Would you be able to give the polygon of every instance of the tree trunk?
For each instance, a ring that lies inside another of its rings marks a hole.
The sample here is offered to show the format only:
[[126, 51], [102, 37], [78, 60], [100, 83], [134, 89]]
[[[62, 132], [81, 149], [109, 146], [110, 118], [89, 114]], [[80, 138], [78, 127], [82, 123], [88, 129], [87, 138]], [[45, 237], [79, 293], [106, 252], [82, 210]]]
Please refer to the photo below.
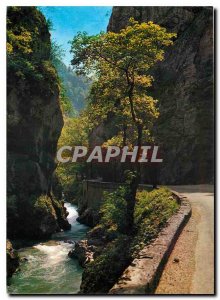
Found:
[[123, 146], [126, 146], [127, 138], [127, 127], [125, 123], [123, 126]]
[[[132, 174], [131, 178], [129, 178], [129, 182], [127, 187], [128, 189], [127, 193], [125, 198], [127, 203], [127, 207], [126, 226], [127, 234], [132, 234], [134, 231], [134, 211], [135, 207], [136, 195], [139, 183], [140, 183], [140, 164], [137, 159], [136, 166], [136, 171], [134, 172], [130, 172], [130, 176]], [[136, 117], [133, 100], [134, 82], [134, 78], [132, 75], [132, 79], [130, 79], [128, 71], [127, 70], [126, 75], [128, 87], [128, 95], [130, 106], [131, 115], [134, 123], [137, 129], [138, 136], [137, 141], [137, 146], [139, 147], [137, 157], [138, 160], [140, 148], [142, 144], [143, 125], [139, 123], [139, 122]]]
[[125, 198], [127, 203], [126, 220], [126, 224], [125, 233], [129, 235], [131, 235], [133, 234], [134, 224], [134, 211], [136, 198], [136, 194], [139, 182], [138, 178], [135, 173], [135, 175], [131, 180], [127, 187], [127, 192]]
[[[137, 158], [139, 159], [139, 155], [141, 150], [142, 143], [143, 129], [143, 125], [139, 124], [137, 124], [137, 128], [138, 136], [137, 140], [138, 150]], [[137, 160], [137, 173], [139, 177], [139, 182], [141, 179], [141, 166], [139, 162]]]
[[[125, 198], [127, 203], [127, 207], [126, 226], [126, 233], [130, 235], [133, 234], [134, 224], [134, 212], [136, 199], [136, 195], [137, 191], [141, 178], [140, 168], [140, 164], [137, 160], [136, 165], [136, 172], [131, 172], [132, 174], [127, 187], [128, 190]], [[142, 143], [142, 137], [143, 129], [142, 125], [137, 125], [138, 135], [137, 143], [139, 148], [141, 147]], [[138, 155], [137, 158], [138, 160]]]

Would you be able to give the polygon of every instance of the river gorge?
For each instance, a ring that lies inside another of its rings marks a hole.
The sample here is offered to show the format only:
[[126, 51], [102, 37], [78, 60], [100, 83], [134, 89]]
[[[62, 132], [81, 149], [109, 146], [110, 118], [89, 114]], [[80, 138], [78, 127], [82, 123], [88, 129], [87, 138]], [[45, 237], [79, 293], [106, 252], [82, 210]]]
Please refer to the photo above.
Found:
[[85, 237], [88, 227], [76, 221], [78, 214], [75, 206], [69, 203], [64, 203], [69, 213], [68, 218], [69, 223], [72, 225], [71, 230], [67, 231], [63, 231], [55, 234], [46, 242], [33, 245], [35, 246], [23, 248], [18, 251], [22, 261], [20, 266], [20, 270], [16, 273], [13, 276], [10, 280], [10, 284], [7, 291], [11, 294], [76, 294], [79, 290], [81, 282], [81, 278], [83, 269], [79, 265], [77, 260], [68, 257], [68, 253], [73, 247], [72, 242], [79, 240]]
[[[161, 264], [170, 252], [165, 249], [167, 245], [172, 248], [173, 244], [163, 232], [172, 217], [182, 211], [180, 198], [166, 186], [214, 183], [213, 162], [214, 157], [213, 46], [213, 8], [207, 7], [66, 7], [8, 6], [7, 11], [7, 241], [6, 245], [7, 263], [7, 290], [10, 295], [28, 295], [121, 294], [123, 289], [129, 294], [153, 293], [160, 276], [154, 274], [150, 277], [150, 270], [162, 270]], [[59, 30], [66, 43], [54, 37]], [[137, 284], [132, 282], [133, 274], [137, 274]], [[175, 258], [175, 265], [182, 262], [179, 257]], [[151, 252], [154, 241], [158, 248]], [[163, 244], [155, 240], [161, 235]], [[144, 259], [146, 264], [138, 270]], [[142, 153], [142, 159], [135, 158]]]

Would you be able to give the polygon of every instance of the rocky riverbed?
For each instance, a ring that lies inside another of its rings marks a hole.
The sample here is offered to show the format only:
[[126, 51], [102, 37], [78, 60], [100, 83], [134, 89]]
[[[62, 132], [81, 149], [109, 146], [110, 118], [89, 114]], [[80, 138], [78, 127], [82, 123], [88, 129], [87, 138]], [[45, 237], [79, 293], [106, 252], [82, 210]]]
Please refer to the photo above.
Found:
[[20, 268], [9, 280], [8, 292], [11, 294], [76, 294], [79, 290], [81, 282], [81, 278], [83, 270], [76, 259], [71, 259], [68, 257], [68, 253], [73, 247], [73, 243], [85, 237], [88, 227], [77, 222], [76, 219], [78, 215], [76, 207], [66, 202], [65, 206], [69, 212], [68, 219], [69, 222], [72, 226], [70, 231], [64, 231], [54, 234], [51, 239], [45, 242], [39, 243], [31, 247], [26, 247], [18, 250], [18, 253], [21, 259]]

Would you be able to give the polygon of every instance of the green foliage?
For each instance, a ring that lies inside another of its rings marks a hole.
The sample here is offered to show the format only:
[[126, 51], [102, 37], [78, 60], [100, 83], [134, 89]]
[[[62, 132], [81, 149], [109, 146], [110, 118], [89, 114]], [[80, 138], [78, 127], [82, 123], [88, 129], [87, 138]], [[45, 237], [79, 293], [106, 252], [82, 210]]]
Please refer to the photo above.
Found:
[[85, 105], [85, 101], [87, 93], [88, 87], [86, 82], [82, 76], [81, 77], [74, 74], [71, 69], [66, 67], [62, 60], [65, 56], [65, 52], [61, 46], [56, 41], [52, 41], [51, 48], [50, 59], [52, 63], [58, 72], [60, 89], [60, 99], [61, 107], [63, 114], [69, 117], [73, 117], [76, 115], [76, 111], [80, 111]]
[[[73, 147], [78, 145], [82, 145], [87, 146], [88, 144], [88, 138], [87, 119], [82, 115], [72, 118], [64, 116], [64, 126], [62, 130], [61, 135], [58, 142], [58, 149], [64, 145], [70, 145]], [[81, 163], [75, 163], [69, 162], [64, 164], [59, 162], [56, 170], [56, 174], [62, 187], [64, 193], [68, 200], [71, 201], [80, 193], [80, 182], [76, 179], [77, 175], [83, 175], [85, 167], [85, 164]]]
[[119, 137], [115, 137], [119, 144], [134, 144], [141, 143], [141, 139], [145, 139], [149, 138], [154, 121], [159, 115], [157, 107], [157, 100], [147, 95], [147, 90], [152, 84], [153, 78], [150, 74], [151, 67], [164, 59], [165, 48], [173, 44], [172, 39], [176, 34], [167, 32], [165, 28], [151, 22], [138, 24], [138, 22], [131, 18], [128, 26], [117, 33], [109, 32], [92, 36], [88, 36], [86, 32], [81, 32], [76, 35], [72, 42], [71, 52], [73, 53], [73, 58], [71, 62], [77, 73], [88, 75], [94, 74], [94, 81], [89, 96], [90, 103], [88, 110], [89, 120], [95, 127], [106, 119], [110, 113], [115, 116], [115, 121], [118, 127]]
[[[31, 27], [30, 25], [28, 26], [26, 21], [25, 14], [25, 10], [20, 7], [15, 7], [13, 6], [8, 8], [7, 15], [7, 54], [11, 56], [19, 55], [23, 57], [23, 58], [27, 58], [30, 54], [34, 52], [34, 39], [38, 38], [39, 32], [37, 28], [38, 27]], [[17, 20], [16, 24], [15, 20]]]
[[61, 63], [62, 65], [62, 60], [65, 56], [65, 51], [62, 47], [62, 46], [58, 44], [54, 39], [51, 43], [51, 46], [50, 59], [53, 64], [56, 68], [56, 70]]
[[[79, 32], [72, 41], [71, 50], [73, 54], [72, 64], [78, 74], [83, 74], [88, 76], [94, 73], [94, 81], [88, 98], [90, 102], [87, 109], [88, 117], [91, 125], [94, 129], [99, 124], [105, 122], [109, 117], [113, 117], [117, 128], [118, 129], [116, 135], [112, 134], [111, 139], [104, 142], [105, 147], [109, 144], [116, 143], [120, 146], [143, 146], [143, 138], [145, 142], [150, 142], [152, 129], [155, 121], [159, 117], [159, 112], [157, 106], [157, 100], [147, 94], [148, 89], [152, 86], [153, 78], [150, 73], [150, 69], [157, 63], [164, 59], [165, 48], [173, 44], [172, 39], [177, 35], [174, 33], [168, 33], [166, 29], [152, 22], [138, 24], [132, 17], [127, 27], [116, 33], [112, 32], [102, 33], [98, 35], [89, 36], [84, 32]], [[136, 166], [137, 172], [136, 180], [131, 181], [130, 190], [125, 197], [127, 201], [127, 224], [126, 229], [132, 231], [133, 227], [135, 199], [137, 189], [140, 178], [140, 164]]]
[[[7, 35], [7, 49], [9, 54], [13, 54], [13, 52], [17, 50], [18, 51], [24, 55], [32, 53], [31, 42], [32, 44], [32, 39], [31, 32], [27, 30], [25, 30], [25, 28], [21, 26], [18, 34], [15, 34], [12, 30], [8, 30]], [[10, 24], [10, 21], [7, 23]]]
[[60, 80], [60, 101], [61, 107], [63, 114], [64, 115], [68, 117], [74, 117], [76, 114], [76, 112], [70, 99], [67, 95], [67, 92], [65, 88], [63, 83]]
[[54, 216], [56, 219], [56, 213], [54, 207], [53, 207], [51, 199], [46, 195], [40, 195], [42, 196], [38, 197], [34, 205], [34, 208], [36, 208], [38, 212], [39, 211], [46, 214], [50, 214]]
[[[78, 72], [83, 73], [90, 73], [92, 68], [97, 71], [97, 62], [103, 61], [122, 71], [127, 70], [134, 70], [139, 75], [143, 74], [158, 61], [164, 60], [164, 47], [167, 46], [172, 45], [172, 38], [177, 35], [173, 33], [167, 33], [166, 29], [152, 22], [144, 23], [140, 24], [132, 18], [130, 20], [129, 26], [117, 33], [112, 32], [102, 33], [98, 35], [88, 36], [86, 32], [80, 32], [73, 38], [71, 51], [73, 54], [73, 58], [72, 63]], [[148, 86], [148, 81], [146, 81], [146, 85]]]
[[84, 270], [83, 275], [83, 293], [105, 293], [109, 291], [109, 290], [117, 280], [123, 272], [130, 260], [130, 258], [127, 250], [129, 247], [130, 240], [125, 236], [122, 235], [106, 247], [102, 254], [97, 257], [94, 262], [89, 263], [88, 267]]
[[58, 82], [57, 74], [56, 70], [51, 63], [51, 61], [42, 61], [41, 70], [43, 74], [44, 78], [43, 76], [44, 80], [46, 80], [50, 83], [50, 87], [52, 85], [54, 81]]
[[[173, 197], [171, 191], [165, 187], [161, 187], [161, 188], [150, 191], [138, 191], [136, 197], [135, 209], [134, 213], [135, 233], [136, 237], [134, 239], [136, 244], [144, 243], [145, 244], [149, 242], [159, 231], [163, 227], [167, 221], [177, 210], [179, 206], [176, 201]], [[109, 230], [109, 229], [119, 232], [117, 233], [123, 232], [124, 226], [126, 225], [125, 221], [126, 215], [126, 203], [125, 196], [127, 192], [127, 188], [121, 185], [116, 191], [111, 193], [107, 192], [104, 193], [104, 200], [103, 204], [100, 209], [101, 218], [99, 224]]]
[[82, 109], [86, 107], [88, 93], [90, 88], [91, 82], [91, 80], [87, 79], [83, 76], [76, 75], [73, 70], [69, 67], [65, 67], [67, 66], [61, 61], [60, 61], [55, 65], [59, 76], [63, 86], [66, 92], [67, 97], [69, 98], [73, 106], [76, 110], [78, 112], [82, 111]]
[[53, 31], [54, 29], [53, 23], [51, 19], [48, 18], [46, 21], [47, 25], [49, 31]]
[[[51, 47], [47, 25], [45, 18], [35, 7], [20, 7], [12, 6], [7, 8], [7, 67], [9, 83], [12, 81], [16, 80], [20, 83], [24, 81], [33, 85], [37, 84], [39, 91], [45, 94], [45, 92], [53, 92], [56, 86], [57, 89], [58, 83], [57, 73], [51, 63], [50, 56]], [[49, 90], [48, 86], [44, 82], [49, 82]]]
[[137, 193], [137, 200], [135, 208], [135, 220], [136, 224], [141, 224], [142, 220], [143, 220], [149, 217], [149, 216], [155, 220], [157, 220], [157, 222], [159, 226], [163, 226], [169, 217], [177, 210], [178, 206], [178, 205], [176, 201], [173, 197], [171, 192], [168, 188], [164, 187], [160, 187], [162, 188], [152, 190], [151, 192], [143, 191]]
[[[149, 244], [152, 239], [155, 238], [161, 229], [166, 223], [169, 218], [176, 212], [179, 206], [169, 190], [163, 187], [155, 190], [147, 191], [140, 191], [137, 193], [134, 218], [135, 216], [135, 232], [134, 236], [128, 236], [124, 234], [121, 234], [120, 230], [124, 224], [126, 207], [124, 197], [126, 190], [124, 187], [120, 187], [116, 192], [105, 194], [105, 201], [101, 208], [102, 217], [99, 225], [94, 228], [91, 233], [91, 238], [95, 235], [95, 231], [99, 231], [99, 236], [105, 237], [108, 242], [107, 246], [103, 250], [95, 259], [94, 261], [88, 264], [83, 274], [83, 283], [82, 288], [84, 293], [92, 293], [107, 292], [117, 280], [124, 270], [131, 262], [145, 245]], [[113, 233], [110, 238], [109, 232]]]
[[[58, 72], [59, 78], [60, 95], [59, 95], [61, 107], [63, 115], [70, 117], [72, 117], [75, 115], [75, 111], [72, 103], [70, 99], [67, 94], [67, 90], [66, 90], [64, 82], [62, 78]], [[65, 56], [65, 52], [62, 47], [62, 46], [57, 43], [56, 41], [52, 41], [51, 46], [50, 59], [53, 65], [56, 69], [58, 71], [59, 69], [59, 67], [63, 64], [62, 61], [63, 57]]]
[[136, 202], [134, 214], [135, 226], [137, 233], [132, 243], [131, 250], [134, 256], [142, 247], [150, 242], [152, 238], [156, 237], [156, 236], [164, 225], [165, 225], [168, 219], [178, 210], [179, 206], [178, 204], [172, 195], [171, 191], [168, 188], [162, 187], [161, 188], [150, 191], [152, 192], [142, 191], [137, 193], [136, 198]]
[[123, 230], [126, 224], [125, 225], [126, 213], [126, 203], [125, 198], [126, 188], [124, 187], [119, 187], [116, 191], [111, 193], [108, 192], [104, 192], [104, 202], [100, 210], [101, 217], [100, 224], [115, 231], [123, 232]]

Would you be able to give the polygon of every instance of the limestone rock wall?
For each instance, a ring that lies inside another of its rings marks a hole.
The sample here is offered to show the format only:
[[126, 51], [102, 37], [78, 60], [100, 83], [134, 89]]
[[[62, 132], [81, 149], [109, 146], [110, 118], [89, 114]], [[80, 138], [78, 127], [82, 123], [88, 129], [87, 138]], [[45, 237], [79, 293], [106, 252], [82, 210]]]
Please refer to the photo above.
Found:
[[213, 81], [213, 9], [210, 7], [114, 7], [112, 13], [107, 30], [117, 32], [126, 26], [130, 17], [134, 17], [138, 21], [143, 22], [152, 21], [162, 26], [166, 27], [169, 31], [178, 33], [173, 47], [170, 47], [163, 62], [157, 64], [151, 71], [155, 79], [154, 86], [150, 92], [159, 102], [160, 116], [154, 130], [158, 145], [162, 145], [164, 162], [158, 175], [160, 184], [183, 184], [208, 183], [213, 182], [214, 158], [214, 101], [213, 94], [214, 90]]
[[[63, 120], [59, 102], [59, 91], [58, 78], [55, 70], [50, 61], [50, 55], [51, 47], [49, 30], [44, 16], [34, 7], [9, 7], [7, 13], [8, 50], [7, 85], [7, 205], [8, 236], [13, 238], [20, 237], [38, 237], [45, 236], [63, 227], [63, 222], [67, 224], [66, 217], [61, 204], [57, 206], [54, 202], [51, 189], [53, 173], [56, 166], [54, 161], [56, 152], [57, 143], [63, 124]], [[43, 194], [46, 203], [41, 202], [43, 209], [36, 211], [36, 199]]]

